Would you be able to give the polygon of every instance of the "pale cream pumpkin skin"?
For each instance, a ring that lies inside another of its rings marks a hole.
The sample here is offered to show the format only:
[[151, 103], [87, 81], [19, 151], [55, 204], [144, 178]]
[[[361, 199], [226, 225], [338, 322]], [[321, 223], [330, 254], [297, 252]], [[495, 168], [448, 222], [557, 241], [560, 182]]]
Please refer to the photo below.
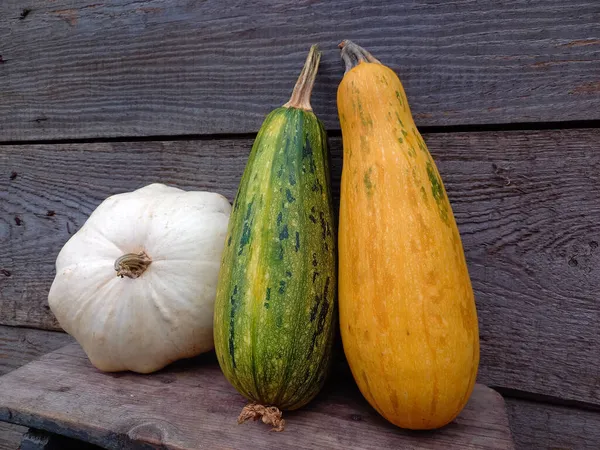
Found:
[[474, 387], [479, 359], [478, 323], [473, 293], [458, 229], [438, 171], [413, 121], [403, 88], [395, 73], [374, 59], [357, 62], [346, 58], [350, 66], [339, 87], [337, 99], [343, 137], [344, 161], [342, 174], [339, 231], [339, 291], [340, 323], [344, 349], [356, 382], [366, 399], [389, 421], [403, 428], [416, 429], [438, 428], [452, 421], [464, 407]]
[[[92, 214], [83, 226], [63, 247], [56, 260], [56, 276], [49, 293], [49, 305], [62, 327], [79, 342], [95, 367], [103, 371], [131, 370], [142, 373], [153, 372], [176, 360], [196, 355], [213, 349], [213, 312], [220, 259], [224, 244], [231, 207], [227, 199], [214, 192], [189, 192], [159, 184], [152, 184], [138, 190], [109, 197]], [[124, 255], [145, 253], [151, 262], [142, 263], [143, 268], [131, 263], [132, 271], [138, 270], [139, 278], [118, 277], [114, 262]]]

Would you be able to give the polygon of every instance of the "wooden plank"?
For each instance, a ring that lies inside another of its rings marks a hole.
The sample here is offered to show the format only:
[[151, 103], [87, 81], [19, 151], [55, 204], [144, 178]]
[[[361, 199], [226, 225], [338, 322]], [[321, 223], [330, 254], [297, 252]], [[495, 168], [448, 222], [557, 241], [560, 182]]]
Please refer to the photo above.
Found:
[[505, 398], [509, 415], [511, 429], [517, 450], [546, 450], [550, 449], [563, 450], [598, 450], [600, 446], [600, 411], [583, 410], [572, 407], [560, 406], [510, 398]]
[[29, 326], [50, 329], [58, 329], [58, 325], [48, 308], [47, 295], [54, 276], [54, 262], [60, 249], [72, 233], [76, 231], [102, 199], [113, 193], [136, 188], [153, 181], [160, 181], [189, 189], [196, 187], [217, 190], [230, 198], [234, 196], [247, 156], [250, 140], [237, 141], [158, 142], [49, 146], [0, 146], [0, 162], [5, 157], [4, 172], [0, 180], [0, 232], [5, 236], [0, 241], [0, 271], [5, 270], [4, 275], [0, 272], [0, 324]]
[[596, 293], [600, 288], [600, 187], [596, 175], [600, 162], [600, 129], [537, 132], [485, 133], [465, 133], [450, 137], [442, 135], [429, 136], [429, 140], [447, 187], [463, 240], [478, 307], [482, 353], [479, 379], [488, 385], [504, 387], [600, 405], [600, 308]]
[[23, 435], [27, 430], [28, 428], [4, 422], [0, 422], [0, 450], [17, 450], [21, 441]]
[[[600, 184], [596, 181], [600, 165], [600, 130], [586, 129], [561, 131], [430, 134], [425, 137], [444, 178], [457, 217], [476, 294], [479, 315], [482, 352], [479, 380], [485, 384], [571, 399], [600, 405], [600, 311], [595, 294], [600, 291]], [[186, 188], [217, 190], [232, 199], [252, 141], [243, 140], [191, 141], [19, 146], [0, 146], [0, 157], [6, 161], [0, 180], [0, 269], [10, 270], [11, 277], [0, 276], [0, 323], [52, 328], [58, 326], [47, 308], [47, 293], [54, 274], [54, 262], [59, 249], [104, 197], [114, 193], [133, 189], [156, 180]], [[339, 138], [332, 139], [334, 191], [338, 194], [341, 162]]]
[[474, 0], [407, 2], [384, 0], [372, 4], [355, 0], [278, 2], [254, 0], [227, 6], [218, 0], [191, 3], [185, 0], [152, 0], [97, 2], [3, 0], [0, 4], [0, 124], [0, 141], [129, 136], [256, 132], [266, 113], [287, 100], [310, 44], [319, 43], [325, 51], [314, 97], [314, 108], [329, 129], [339, 128], [334, 96], [343, 71], [336, 44], [346, 37], [358, 41], [401, 75], [419, 125], [443, 125], [600, 119], [600, 3], [595, 0], [516, 0], [508, 3]]
[[419, 433], [402, 431], [385, 421], [365, 402], [348, 372], [336, 372], [317, 399], [301, 410], [285, 412], [286, 430], [281, 433], [269, 433], [265, 425], [258, 423], [237, 425], [236, 418], [247, 401], [232, 388], [222, 374], [213, 354], [176, 364], [156, 374], [143, 376], [130, 373], [104, 374], [93, 368], [78, 345], [73, 344], [46, 355], [39, 360], [0, 378], [0, 419], [33, 426], [96, 444], [108, 449], [156, 447], [172, 449], [221, 448], [246, 448], [250, 441], [254, 448], [269, 449], [292, 448], [360, 449], [369, 448], [390, 449], [403, 448], [428, 449], [513, 449], [503, 398], [498, 393], [482, 385], [477, 386], [469, 403], [457, 420], [439, 432]]
[[70, 336], [62, 332], [56, 332], [4, 326], [0, 326], [0, 375], [2, 375], [16, 369], [46, 353], [53, 351], [73, 341]]
[[101, 447], [85, 443], [81, 441], [50, 433], [41, 430], [29, 429], [29, 431], [24, 435], [20, 445], [19, 450], [101, 450]]
[[50, 146], [0, 146], [0, 161], [5, 158], [4, 173], [0, 180], [0, 250], [0, 324], [27, 326], [49, 329], [58, 329], [58, 325], [48, 307], [47, 295], [55, 273], [54, 263], [59, 250], [66, 241], [84, 222], [94, 208], [110, 194], [137, 188], [149, 182], [159, 181], [190, 189], [194, 188], [213, 189], [233, 199], [246, 160], [250, 141], [153, 142]]
[[97, 446], [61, 436], [48, 433], [37, 430], [28, 429], [25, 427], [4, 422], [0, 422], [0, 450], [98, 450], [102, 449]]
[[[61, 332], [53, 332], [31, 329], [2, 326], [0, 324], [0, 376], [21, 366], [46, 353], [57, 349], [73, 341], [71, 337]], [[16, 450], [19, 446], [23, 434], [26, 430], [26, 428], [2, 422], [0, 422], [0, 450]]]

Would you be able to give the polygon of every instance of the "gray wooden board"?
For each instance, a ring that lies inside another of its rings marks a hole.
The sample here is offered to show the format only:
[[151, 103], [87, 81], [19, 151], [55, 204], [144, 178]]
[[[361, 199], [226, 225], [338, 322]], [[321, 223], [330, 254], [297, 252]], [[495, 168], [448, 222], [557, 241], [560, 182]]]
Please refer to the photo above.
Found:
[[[48, 352], [55, 350], [74, 340], [71, 337], [61, 332], [56, 332], [4, 326], [0, 326], [0, 376], [19, 367]], [[0, 450], [16, 450], [21, 442], [21, 438], [26, 428], [2, 422], [0, 422]]]
[[[555, 405], [543, 404], [507, 397], [506, 402], [511, 430], [517, 450], [539, 450], [555, 447], [585, 450], [597, 450], [600, 446], [600, 412], [588, 411]], [[27, 363], [45, 353], [55, 349], [73, 340], [63, 333], [13, 327], [0, 326], [0, 375]], [[0, 450], [16, 450], [26, 429], [28, 428], [0, 421]]]
[[505, 398], [509, 415], [509, 421], [517, 450], [600, 450], [600, 411], [584, 410], [565, 406], [546, 404], [511, 398]]
[[[600, 170], [600, 130], [585, 129], [560, 131], [430, 134], [425, 137], [442, 173], [459, 225], [476, 294], [479, 317], [482, 354], [479, 381], [487, 384], [600, 405], [600, 308], [596, 299], [600, 288], [600, 184], [597, 177]], [[0, 323], [53, 329], [58, 326], [47, 307], [47, 292], [54, 276], [54, 261], [62, 245], [83, 223], [105, 196], [159, 181], [189, 189], [213, 189], [233, 198], [252, 140], [207, 140], [193, 141], [17, 146], [0, 146], [0, 268], [10, 271], [10, 277], [0, 275]], [[332, 138], [334, 192], [338, 193], [341, 162], [339, 138]]]
[[195, 449], [200, 448], [246, 448], [277, 449], [281, 448], [376, 449], [513, 449], [503, 398], [497, 392], [478, 384], [469, 404], [452, 424], [436, 432], [407, 432], [394, 427], [378, 415], [363, 398], [347, 372], [335, 372], [319, 397], [303, 409], [283, 414], [287, 421], [285, 432], [272, 434], [262, 422], [237, 425], [236, 418], [247, 401], [228, 384], [220, 370], [213, 354], [176, 364], [156, 374], [140, 375], [129, 373], [105, 374], [93, 368], [78, 345], [71, 344], [0, 378], [0, 420], [6, 420], [78, 438], [110, 449], [139, 448]]
[[50, 331], [22, 328], [4, 326], [0, 325], [0, 375], [2, 375], [16, 369], [46, 353], [50, 352], [64, 346], [74, 341], [69, 335], [62, 332]]
[[29, 429], [22, 439], [19, 450], [101, 450], [101, 447], [83, 442], [79, 440], [69, 438], [59, 435], [41, 430], [33, 429]]
[[263, 0], [227, 3], [220, 0], [193, 2], [186, 0], [118, 0], [111, 2], [74, 2], [70, 0], [3, 0], [0, 5], [0, 141], [129, 136], [256, 132], [267, 112], [287, 101], [310, 45], [318, 42], [325, 51], [314, 95], [314, 108], [329, 129], [338, 128], [335, 91], [343, 73], [337, 44], [347, 37], [370, 49], [379, 59], [397, 71], [403, 81], [419, 125], [443, 125], [600, 119], [600, 3], [596, 0], [520, 0], [501, 2], [480, 0], [360, 2], [356, 0], [275, 2]]
[[0, 450], [17, 450], [21, 441], [23, 435], [27, 430], [28, 428], [4, 422], [0, 422]]

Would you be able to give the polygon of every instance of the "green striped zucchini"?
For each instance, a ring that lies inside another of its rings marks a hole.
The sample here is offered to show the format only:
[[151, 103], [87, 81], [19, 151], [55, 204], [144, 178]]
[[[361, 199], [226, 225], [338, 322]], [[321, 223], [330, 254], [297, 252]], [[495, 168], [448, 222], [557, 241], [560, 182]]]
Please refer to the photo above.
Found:
[[330, 187], [329, 158], [324, 127], [310, 108], [310, 96], [320, 57], [318, 50], [313, 46], [290, 101], [267, 116], [254, 142], [235, 200], [222, 260], [215, 306], [214, 333], [216, 351], [220, 365], [227, 379], [238, 391], [253, 402], [288, 410], [297, 409], [310, 401], [322, 387], [329, 367], [336, 312], [336, 270], [334, 224]]

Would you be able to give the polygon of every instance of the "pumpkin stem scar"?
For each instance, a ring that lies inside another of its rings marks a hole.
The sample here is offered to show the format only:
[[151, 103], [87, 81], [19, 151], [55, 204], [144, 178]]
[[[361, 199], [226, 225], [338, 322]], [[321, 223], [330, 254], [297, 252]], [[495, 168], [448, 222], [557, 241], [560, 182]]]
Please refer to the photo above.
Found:
[[143, 251], [139, 253], [128, 253], [118, 258], [114, 264], [114, 268], [120, 278], [127, 277], [133, 279], [137, 278], [143, 274], [147, 268], [152, 263], [152, 259]]
[[277, 407], [271, 406], [266, 406], [256, 403], [250, 403], [244, 407], [238, 418], [238, 425], [252, 419], [254, 421], [262, 418], [262, 422], [273, 427], [270, 431], [280, 432], [284, 431], [285, 421], [282, 417], [282, 412]]
[[303, 68], [294, 88], [290, 100], [282, 106], [288, 108], [292, 107], [308, 111], [312, 111], [310, 99], [318, 70], [321, 54], [316, 44], [311, 46], [310, 50]]

